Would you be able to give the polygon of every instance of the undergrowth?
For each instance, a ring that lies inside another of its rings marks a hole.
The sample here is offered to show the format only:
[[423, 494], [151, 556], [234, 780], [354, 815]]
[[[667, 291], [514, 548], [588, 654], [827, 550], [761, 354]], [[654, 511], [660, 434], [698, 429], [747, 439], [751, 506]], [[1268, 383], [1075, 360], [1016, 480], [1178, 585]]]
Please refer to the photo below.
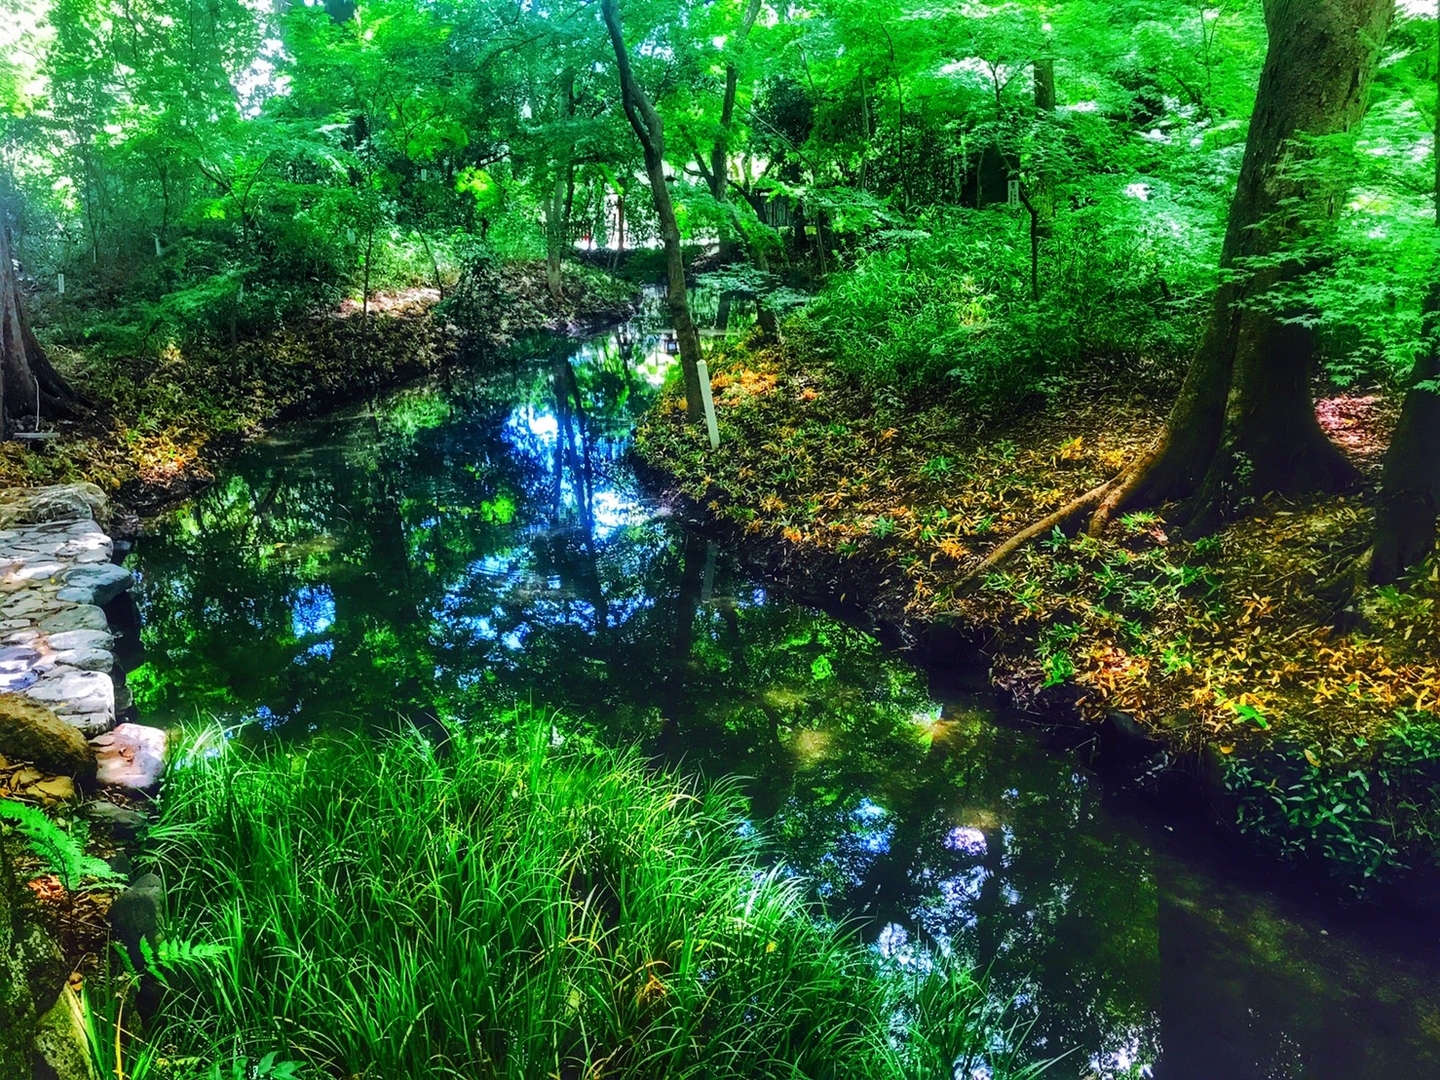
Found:
[[166, 781], [161, 820], [151, 831], [152, 857], [166, 881], [173, 935], [209, 951], [187, 990], [165, 998], [162, 1026], [125, 1052], [163, 1072], [154, 1045], [170, 1046], [169, 1059], [295, 1060], [318, 1074], [381, 1077], [903, 1077], [1035, 1075], [1019, 1062], [1023, 1037], [975, 979], [939, 953], [918, 953], [902, 965], [863, 948], [807, 905], [804, 884], [783, 869], [764, 869], [753, 840], [736, 827], [743, 810], [733, 787], [700, 788], [650, 770], [636, 754], [554, 745], [547, 725], [504, 747], [455, 731], [439, 748], [412, 734], [377, 745], [354, 738], [323, 740], [302, 751], [252, 754], [216, 736], [190, 745]]
[[[1214, 754], [1226, 769], [1243, 762], [1233, 782], [1255, 796], [1240, 823], [1267, 844], [1283, 833], [1285, 854], [1319, 861], [1335, 876], [1360, 888], [1440, 861], [1433, 787], [1420, 792], [1382, 757], [1412, 723], [1428, 723], [1440, 700], [1440, 576], [1429, 566], [1400, 588], [1361, 590], [1343, 626], [1323, 586], [1345, 572], [1371, 536], [1372, 511], [1356, 496], [1265, 505], [1213, 536], [1189, 542], [1172, 535], [1162, 507], [1124, 515], [1099, 539], [1056, 534], [1024, 547], [988, 573], [974, 571], [997, 545], [1118, 472], [1147, 446], [1162, 422], [1156, 399], [1125, 386], [1100, 395], [1073, 393], [1029, 412], [996, 415], [952, 395], [929, 400], [882, 392], [856, 393], [855, 374], [831, 356], [831, 346], [803, 322], [788, 327], [784, 345], [744, 342], [711, 359], [723, 451], [711, 454], [702, 432], [681, 423], [679, 391], [671, 391], [637, 430], [636, 452], [684, 497], [750, 536], [787, 545], [784, 565], [803, 568], [805, 591], [859, 600], [880, 620], [917, 631], [943, 621], [985, 638], [992, 678], [1021, 708], [1094, 722], [1121, 712], [1173, 755]], [[1376, 474], [1388, 412], [1372, 398], [1341, 396], [1320, 401], [1320, 420], [1350, 447], [1360, 469]], [[1331, 822], [1351, 772], [1386, 790], [1364, 804], [1375, 820], [1346, 834]], [[1440, 754], [1422, 747], [1413, 754], [1422, 773]]]
[[1177, 257], [1166, 237], [1115, 211], [1127, 205], [1110, 201], [1104, 209], [1089, 208], [1063, 215], [1043, 247], [1041, 296], [1034, 299], [1029, 278], [1029, 242], [1019, 217], [998, 212], [953, 210], [926, 218], [900, 242], [865, 254], [853, 269], [834, 276], [801, 318], [825, 346], [837, 368], [874, 390], [898, 389], [955, 395], [970, 410], [992, 411], [1059, 392], [1077, 373], [1092, 378], [1123, 370], [1130, 382], [1172, 383], [1192, 345], [1205, 294], [1198, 281], [1175, 281], [1190, 263]]

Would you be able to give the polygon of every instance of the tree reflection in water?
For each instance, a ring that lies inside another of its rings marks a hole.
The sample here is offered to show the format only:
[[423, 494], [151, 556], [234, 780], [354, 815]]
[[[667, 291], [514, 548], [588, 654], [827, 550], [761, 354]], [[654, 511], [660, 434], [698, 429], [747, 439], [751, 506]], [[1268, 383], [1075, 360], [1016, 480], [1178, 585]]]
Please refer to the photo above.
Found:
[[[130, 676], [143, 715], [165, 723], [209, 713], [257, 738], [297, 738], [331, 726], [390, 727], [396, 718], [480, 718], [498, 726], [536, 710], [557, 712], [557, 723], [611, 742], [640, 742], [690, 770], [748, 777], [752, 818], [783, 860], [808, 876], [825, 908], [902, 961], [915, 942], [946, 944], [991, 973], [997, 992], [1015, 998], [1042, 1053], [1077, 1049], [1059, 1075], [1128, 1076], [1344, 1076], [1316, 1032], [1371, 1005], [1298, 973], [1291, 957], [1232, 949], [1238, 920], [1207, 918], [1205, 877], [1188, 876], [1102, 808], [1100, 786], [1027, 736], [997, 725], [981, 705], [935, 704], [922, 677], [856, 630], [769, 596], [707, 541], [670, 523], [639, 499], [623, 459], [632, 422], [653, 401], [669, 363], [654, 335], [641, 333], [630, 347], [607, 335], [585, 345], [553, 340], [531, 343], [527, 360], [489, 375], [470, 372], [288, 430], [243, 455], [209, 492], [171, 515], [135, 552], [148, 661]], [[1436, 1052], [1419, 1009], [1394, 1016], [1402, 1037], [1374, 1035], [1371, 1056], [1417, 1076]], [[1253, 1030], [1231, 1039], [1197, 1034], [1192, 1014], [1208, 996], [1226, 1017], [1242, 1001]], [[1267, 975], [1258, 1000], [1227, 964], [1194, 962], [1211, 948]], [[1292, 1031], [1312, 1040], [1283, 1061], [1268, 1049], [1293, 1042]], [[1174, 1049], [1162, 1060], [1162, 1034], [1174, 1030]]]

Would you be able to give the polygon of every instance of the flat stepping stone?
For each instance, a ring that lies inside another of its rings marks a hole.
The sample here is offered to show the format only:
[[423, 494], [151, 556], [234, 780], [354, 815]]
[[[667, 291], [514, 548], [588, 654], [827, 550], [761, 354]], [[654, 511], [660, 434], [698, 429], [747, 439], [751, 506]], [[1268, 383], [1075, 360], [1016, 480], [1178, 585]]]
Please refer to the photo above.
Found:
[[107, 651], [113, 648], [115, 638], [109, 631], [82, 629], [51, 634], [47, 638], [50, 647], [59, 652], [74, 650], [98, 649]]
[[51, 558], [26, 563], [11, 573], [14, 579], [24, 581], [48, 580], [66, 569], [63, 564]]
[[52, 708], [60, 715], [71, 713], [113, 712], [115, 699], [113, 680], [104, 672], [84, 671], [58, 666], [27, 691], [27, 696]]
[[31, 669], [41, 658], [41, 654], [35, 649], [19, 645], [0, 648], [0, 673], [9, 673]]
[[97, 756], [97, 781], [103, 785], [113, 785], [139, 790], [148, 790], [157, 784], [163, 772], [167, 736], [163, 730], [136, 724], [126, 723], [118, 726], [112, 731], [91, 740]]
[[23, 691], [36, 684], [41, 678], [40, 672], [33, 670], [22, 671], [0, 674], [0, 692], [8, 692], [12, 693]]
[[133, 576], [128, 569], [108, 563], [103, 565], [77, 567], [64, 573], [63, 578], [65, 585], [56, 596], [62, 600], [103, 605], [114, 599], [133, 585]]
[[33, 588], [17, 594], [0, 608], [7, 617], [16, 618], [49, 614], [55, 613], [63, 608], [64, 602], [45, 594], [39, 590]]
[[75, 606], [41, 618], [38, 625], [41, 632], [48, 635], [77, 630], [108, 631], [109, 624], [104, 611], [99, 607], [87, 604]]
[[58, 664], [85, 671], [110, 672], [115, 664], [113, 654], [106, 649], [87, 648], [61, 651], [54, 655], [54, 661]]

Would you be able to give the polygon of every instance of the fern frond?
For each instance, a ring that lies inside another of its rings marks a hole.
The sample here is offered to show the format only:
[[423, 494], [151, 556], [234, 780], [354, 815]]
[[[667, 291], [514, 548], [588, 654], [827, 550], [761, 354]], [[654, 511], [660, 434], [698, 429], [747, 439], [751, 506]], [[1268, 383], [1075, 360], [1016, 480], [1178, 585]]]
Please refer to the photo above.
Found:
[[85, 853], [84, 846], [88, 834], [77, 829], [75, 833], [67, 832], [39, 808], [9, 800], [0, 800], [0, 819], [7, 820], [26, 841], [30, 849], [42, 862], [48, 871], [56, 874], [67, 891], [78, 890], [85, 878], [94, 878], [97, 885], [115, 884], [125, 880], [103, 860]]

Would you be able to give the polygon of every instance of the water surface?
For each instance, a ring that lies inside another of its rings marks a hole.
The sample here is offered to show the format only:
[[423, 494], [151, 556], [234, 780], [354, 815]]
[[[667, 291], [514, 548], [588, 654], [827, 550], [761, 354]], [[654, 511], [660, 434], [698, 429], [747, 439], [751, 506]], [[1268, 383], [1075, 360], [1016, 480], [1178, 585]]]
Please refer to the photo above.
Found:
[[859, 631], [772, 595], [724, 551], [666, 518], [640, 494], [623, 460], [632, 422], [653, 401], [671, 362], [643, 324], [581, 344], [548, 338], [512, 357], [289, 428], [240, 456], [201, 497], [170, 515], [133, 552], [147, 655], [129, 681], [143, 716], [162, 725], [212, 715], [259, 738], [293, 739], [330, 728], [390, 729], [399, 718], [486, 716], [495, 725], [553, 713], [557, 730], [666, 752], [684, 768], [748, 778], [749, 820], [786, 864], [806, 874], [829, 911], [890, 956], [943, 941], [991, 973], [997, 993], [1014, 997], [1040, 1053], [1072, 1052], [1053, 1074], [1061, 1077], [1262, 1080], [1440, 1077], [1434, 934], [1393, 934], [1278, 898], [1220, 866], [1177, 853], [1163, 829], [1110, 811], [1103, 786], [1070, 758], [1047, 753], [1034, 735], [999, 723], [986, 700], [936, 700], [925, 677]]

